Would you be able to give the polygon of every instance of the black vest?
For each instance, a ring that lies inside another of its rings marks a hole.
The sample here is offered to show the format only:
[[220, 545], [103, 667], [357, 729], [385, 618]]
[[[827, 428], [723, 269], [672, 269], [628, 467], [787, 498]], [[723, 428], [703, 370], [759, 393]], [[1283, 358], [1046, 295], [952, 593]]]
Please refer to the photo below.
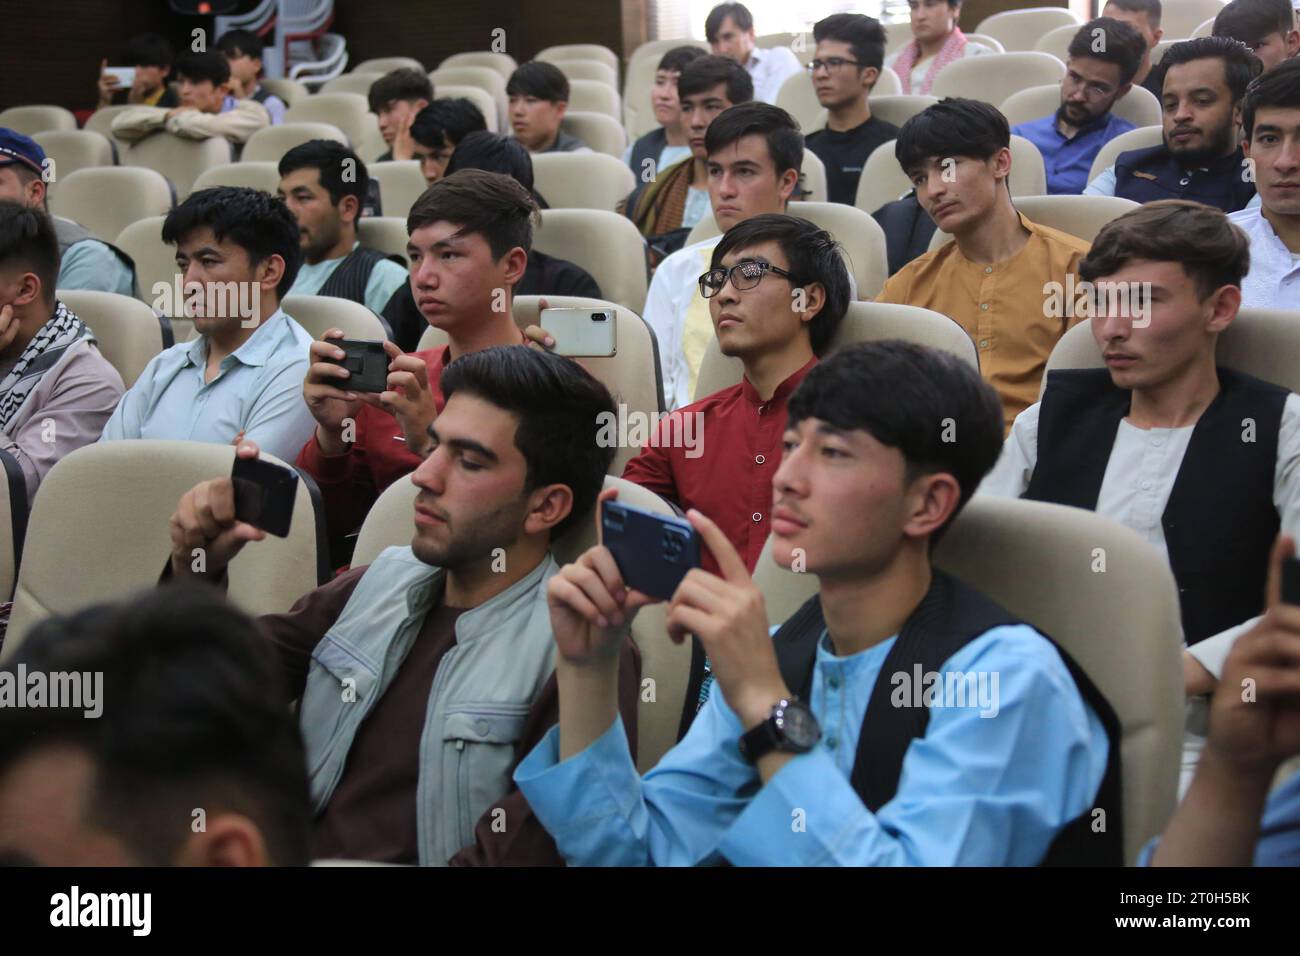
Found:
[[[1288, 390], [1221, 366], [1217, 368], [1221, 391], [1196, 423], [1162, 518], [1170, 565], [1178, 587], [1185, 641], [1190, 645], [1263, 612], [1268, 558], [1281, 523], [1273, 499], [1279, 428]], [[1037, 461], [1025, 498], [1095, 510], [1119, 423], [1129, 412], [1131, 393], [1114, 385], [1106, 368], [1050, 371], [1040, 408]]]
[[364, 305], [366, 287], [371, 274], [376, 265], [385, 259], [391, 259], [406, 267], [397, 257], [390, 257], [379, 251], [359, 246], [348, 255], [330, 275], [317, 294], [348, 299]]
[[1240, 147], [1230, 156], [1210, 161], [1204, 171], [1198, 169], [1189, 171], [1161, 145], [1122, 153], [1115, 162], [1115, 195], [1141, 203], [1164, 199], [1183, 199], [1196, 201], [1231, 213], [1245, 208], [1256, 192], [1254, 183], [1245, 181], [1246, 168]]

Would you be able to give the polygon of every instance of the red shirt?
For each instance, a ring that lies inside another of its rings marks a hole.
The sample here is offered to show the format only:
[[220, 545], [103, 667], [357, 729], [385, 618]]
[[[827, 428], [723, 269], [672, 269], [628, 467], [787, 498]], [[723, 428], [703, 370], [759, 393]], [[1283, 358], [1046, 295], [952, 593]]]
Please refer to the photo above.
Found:
[[[332, 536], [347, 534], [359, 528], [373, 503], [390, 484], [414, 471], [422, 459], [408, 449], [402, 429], [395, 416], [381, 408], [362, 404], [356, 416], [355, 441], [345, 455], [324, 456], [314, 433], [299, 453], [296, 464], [313, 477], [320, 487], [328, 528]], [[409, 353], [424, 359], [428, 370], [428, 382], [439, 414], [445, 402], [440, 386], [441, 376], [449, 360], [450, 348], [443, 347]]]
[[[771, 399], [764, 401], [746, 377], [741, 383], [671, 412], [661, 423], [652, 440], [626, 465], [623, 477], [687, 509], [696, 508], [720, 526], [752, 572], [768, 536], [773, 479], [781, 459], [788, 399], [818, 359], [812, 359], [778, 386]], [[701, 563], [706, 570], [717, 572], [717, 563], [705, 547]], [[689, 424], [680, 418], [689, 415], [698, 416]]]

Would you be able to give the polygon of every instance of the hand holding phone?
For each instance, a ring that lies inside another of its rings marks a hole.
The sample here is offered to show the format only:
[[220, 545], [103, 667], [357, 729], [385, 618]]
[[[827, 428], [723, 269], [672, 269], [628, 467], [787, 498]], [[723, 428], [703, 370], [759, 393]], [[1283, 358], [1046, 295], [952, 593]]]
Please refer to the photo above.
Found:
[[337, 387], [347, 391], [371, 393], [381, 393], [387, 390], [387, 382], [390, 360], [382, 342], [341, 339], [331, 340], [331, 344], [343, 350], [346, 356], [341, 360], [328, 357], [323, 361], [344, 367], [350, 374], [349, 378], [340, 380]]
[[666, 516], [614, 500], [602, 501], [601, 520], [601, 543], [611, 552], [627, 587], [653, 597], [670, 600], [684, 576], [701, 562], [699, 535], [687, 520], [673, 516]]
[[569, 357], [610, 357], [616, 355], [616, 339], [617, 317], [613, 309], [558, 308], [544, 308], [540, 314], [540, 326], [555, 342], [552, 351], [559, 355]]
[[237, 455], [232, 468], [231, 479], [234, 489], [235, 519], [280, 537], [286, 537], [289, 533], [299, 477], [292, 469], [255, 458], [242, 458]]

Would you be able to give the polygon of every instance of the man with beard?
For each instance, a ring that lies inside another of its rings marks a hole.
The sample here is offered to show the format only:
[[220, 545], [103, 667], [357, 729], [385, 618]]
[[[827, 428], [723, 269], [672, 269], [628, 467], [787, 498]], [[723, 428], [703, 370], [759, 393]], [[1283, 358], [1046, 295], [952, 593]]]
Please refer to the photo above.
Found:
[[1239, 105], [1249, 83], [1261, 70], [1260, 61], [1244, 44], [1226, 37], [1205, 37], [1174, 44], [1163, 56], [1163, 145], [1121, 153], [1113, 166], [1105, 170], [1084, 189], [1085, 195], [1115, 195], [1142, 203], [1160, 199], [1189, 199], [1232, 212], [1244, 208], [1255, 195], [1255, 186], [1236, 136], [1240, 118]]
[[359, 302], [379, 315], [395, 291], [407, 283], [407, 269], [378, 251], [360, 246], [356, 231], [369, 186], [369, 177], [365, 165], [351, 149], [331, 140], [313, 140], [288, 150], [277, 167], [281, 178], [278, 193], [295, 217], [300, 231], [303, 264], [289, 294], [335, 296]]
[[[410, 480], [416, 485], [411, 543], [387, 548], [370, 565], [351, 569], [301, 598], [288, 613], [263, 616], [258, 623], [278, 655], [287, 701], [297, 698], [314, 814], [313, 857], [428, 864], [559, 862], [553, 845], [509, 780], [517, 752], [534, 745], [558, 717], [547, 584], [558, 569], [550, 547], [569, 528], [588, 521], [614, 450], [598, 442], [599, 420], [615, 408], [607, 389], [573, 361], [519, 345], [488, 348], [457, 358], [441, 376], [442, 412], [427, 428], [428, 443]], [[262, 540], [264, 532], [235, 518], [232, 483], [227, 476], [201, 483], [183, 495], [172, 518], [170, 578], [224, 583], [228, 564], [248, 542]], [[630, 674], [618, 693], [624, 718], [635, 715], [640, 670], [630, 643], [620, 650]], [[194, 575], [191, 554], [197, 546], [207, 555], [206, 574]], [[259, 452], [248, 442], [236, 454], [249, 459]]]
[[1144, 51], [1141, 36], [1129, 24], [1102, 16], [1082, 26], [1069, 44], [1067, 71], [1061, 82], [1061, 103], [1054, 115], [1013, 126], [1012, 133], [1032, 141], [1044, 158], [1048, 194], [1081, 194], [1087, 184], [1087, 175], [1096, 156], [1106, 142], [1135, 127], [1132, 123], [1111, 113], [1113, 105], [1128, 92]]

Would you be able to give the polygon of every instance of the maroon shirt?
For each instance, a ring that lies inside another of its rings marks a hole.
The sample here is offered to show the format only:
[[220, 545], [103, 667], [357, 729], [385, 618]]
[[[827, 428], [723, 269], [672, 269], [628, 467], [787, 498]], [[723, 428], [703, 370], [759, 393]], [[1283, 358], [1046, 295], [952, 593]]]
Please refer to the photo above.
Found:
[[[622, 477], [646, 488], [686, 509], [695, 508], [717, 523], [753, 572], [769, 532], [769, 514], [773, 499], [772, 482], [781, 459], [787, 407], [790, 396], [817, 361], [815, 357], [778, 386], [771, 399], [764, 401], [746, 377], [739, 383], [672, 412], [661, 424], [654, 438], [626, 466]], [[717, 573], [717, 563], [706, 547], [700, 561], [704, 569]], [[682, 435], [703, 443], [698, 449], [683, 447]], [[698, 414], [697, 423], [685, 424], [679, 417]]]

